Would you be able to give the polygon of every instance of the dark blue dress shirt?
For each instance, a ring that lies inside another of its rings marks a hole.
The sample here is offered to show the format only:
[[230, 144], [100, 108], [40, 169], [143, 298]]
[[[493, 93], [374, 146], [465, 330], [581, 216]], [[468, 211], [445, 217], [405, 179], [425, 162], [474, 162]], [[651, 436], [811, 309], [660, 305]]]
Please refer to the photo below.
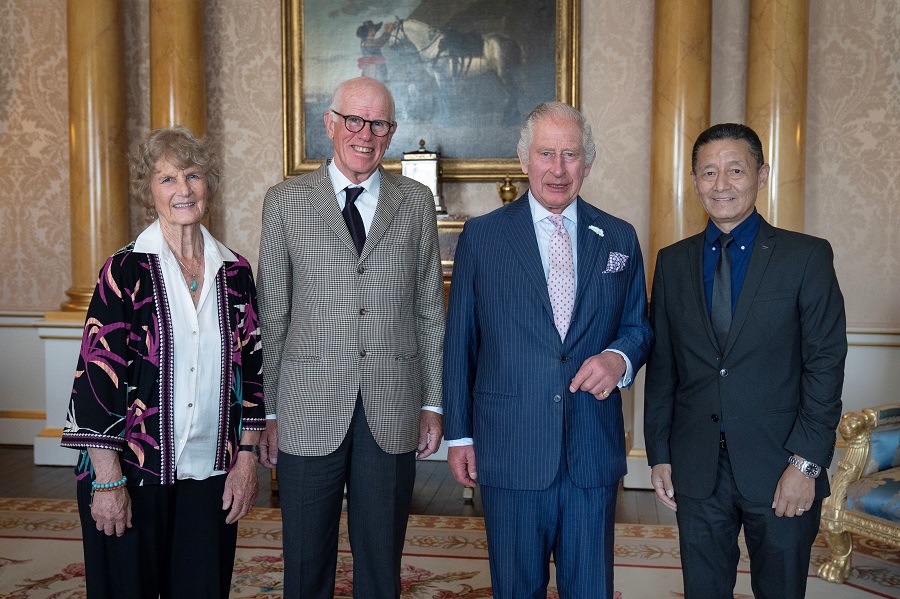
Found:
[[[737, 303], [744, 280], [753, 246], [760, 227], [761, 217], [754, 208], [754, 212], [730, 232], [734, 236], [734, 241], [728, 249], [731, 259], [732, 314]], [[710, 219], [706, 227], [703, 260], [703, 272], [706, 304], [707, 310], [711, 315], [711, 309], [713, 282], [717, 263], [721, 249], [718, 239], [722, 232]]]

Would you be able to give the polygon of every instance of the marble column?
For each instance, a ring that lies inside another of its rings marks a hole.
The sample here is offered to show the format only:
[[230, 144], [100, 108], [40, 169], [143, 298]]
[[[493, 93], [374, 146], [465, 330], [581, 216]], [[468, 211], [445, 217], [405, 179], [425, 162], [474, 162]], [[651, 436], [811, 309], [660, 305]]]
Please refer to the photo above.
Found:
[[70, 144], [70, 211], [72, 286], [66, 293], [69, 298], [59, 311], [47, 312], [38, 331], [44, 347], [45, 425], [33, 441], [35, 465], [74, 465], [79, 453], [73, 450], [62, 448], [60, 442], [86, 312], [96, 284], [99, 270], [110, 255], [127, 243], [130, 237], [124, 67], [123, 62], [124, 36], [120, 0], [67, 0], [68, 87]]
[[204, 27], [204, 0], [150, 0], [150, 60], [151, 128], [176, 125], [183, 125], [199, 136], [206, 135], [206, 97]]
[[[651, 150], [649, 246], [644, 253], [651, 281], [658, 250], [700, 230], [705, 222], [705, 212], [696, 197], [690, 178], [690, 158], [694, 140], [709, 124], [710, 104], [712, 0], [657, 0], [655, 6]], [[628, 473], [623, 481], [627, 488], [651, 488], [643, 430], [644, 369], [640, 369], [631, 388], [623, 391], [623, 416], [625, 420]]]
[[68, 94], [70, 131], [70, 212], [72, 275], [72, 287], [66, 292], [69, 298], [62, 306], [62, 312], [73, 312], [72, 319], [82, 321], [97, 281], [97, 274], [108, 256], [126, 244], [129, 237], [127, 138], [125, 127], [125, 96], [123, 54], [124, 38], [119, 0], [68, 0], [67, 7]]
[[694, 193], [690, 177], [690, 159], [694, 139], [709, 126], [712, 0], [656, 0], [654, 46], [650, 205], [650, 246], [646, 254], [651, 279], [658, 250], [701, 229], [705, 221], [705, 213]]
[[802, 232], [804, 223], [805, 145], [807, 81], [808, 0], [750, 0], [747, 89], [746, 96], [746, 124], [754, 129], [761, 138], [765, 158], [771, 165], [768, 186], [760, 194], [756, 203], [760, 212], [771, 224]]

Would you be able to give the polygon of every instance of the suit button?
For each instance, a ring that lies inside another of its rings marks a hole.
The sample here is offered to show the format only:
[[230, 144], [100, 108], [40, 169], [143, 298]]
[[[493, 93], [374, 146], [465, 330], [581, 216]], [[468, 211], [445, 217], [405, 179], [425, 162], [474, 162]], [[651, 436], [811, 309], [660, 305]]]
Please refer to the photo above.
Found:
[[368, 311], [366, 308], [360, 308], [359, 310], [359, 314], [362, 316], [366, 315]]
[[562, 398], [561, 395], [558, 394], [553, 397], [554, 402], [560, 402]]
[[358, 274], [363, 274], [365, 273], [365, 269], [363, 266], [359, 266], [357, 270]]
[[561, 359], [562, 362], [566, 362], [568, 358], [569, 357], [565, 354], [563, 354], [560, 359]]
[[726, 369], [721, 369], [719, 373], [721, 377], [727, 377], [728, 375], [728, 370]]
[[359, 357], [363, 358], [366, 357], [367, 353], [366, 350], [360, 350], [359, 353]]
[[710, 417], [713, 422], [718, 422], [719, 420], [719, 416], [716, 414], [712, 414]]

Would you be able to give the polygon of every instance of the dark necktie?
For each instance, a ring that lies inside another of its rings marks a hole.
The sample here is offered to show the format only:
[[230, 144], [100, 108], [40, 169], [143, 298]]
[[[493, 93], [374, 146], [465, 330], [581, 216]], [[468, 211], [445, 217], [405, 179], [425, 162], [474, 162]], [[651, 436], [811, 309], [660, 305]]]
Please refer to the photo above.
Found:
[[365, 189], [361, 187], [346, 187], [346, 199], [344, 208], [342, 212], [346, 224], [356, 248], [358, 254], [361, 254], [365, 241], [366, 235], [364, 225], [359, 211], [354, 202]]
[[719, 238], [720, 248], [720, 255], [716, 267], [713, 285], [711, 308], [711, 317], [713, 329], [721, 351], [724, 351], [725, 346], [731, 324], [732, 316], [731, 267], [731, 260], [728, 248], [733, 241], [733, 235], [723, 233]]

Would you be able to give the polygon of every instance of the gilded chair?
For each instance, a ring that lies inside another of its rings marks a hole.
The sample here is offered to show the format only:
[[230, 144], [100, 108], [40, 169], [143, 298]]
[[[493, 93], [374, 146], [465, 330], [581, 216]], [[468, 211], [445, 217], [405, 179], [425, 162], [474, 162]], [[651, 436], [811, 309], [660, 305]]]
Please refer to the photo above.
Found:
[[848, 444], [846, 455], [839, 463], [831, 485], [831, 495], [823, 503], [820, 527], [830, 549], [830, 557], [818, 570], [818, 577], [833, 583], [843, 583], [850, 574], [852, 567], [852, 534], [861, 535], [900, 548], [900, 402], [845, 414], [840, 422], [839, 431]]

